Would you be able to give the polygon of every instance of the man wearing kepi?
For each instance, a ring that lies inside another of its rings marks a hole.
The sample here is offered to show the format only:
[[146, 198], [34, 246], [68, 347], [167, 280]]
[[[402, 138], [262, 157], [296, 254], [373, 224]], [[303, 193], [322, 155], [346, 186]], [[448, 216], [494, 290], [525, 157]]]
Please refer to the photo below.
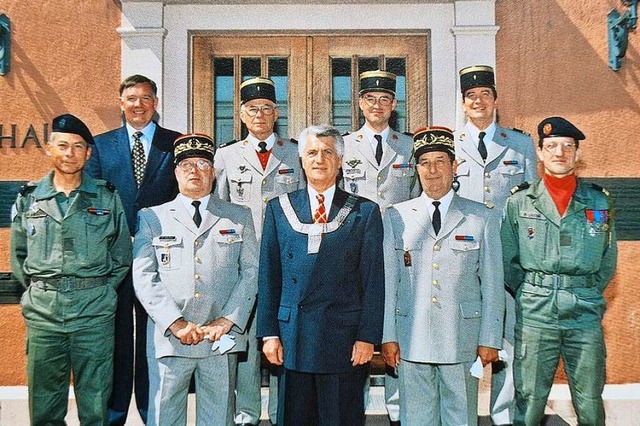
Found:
[[381, 216], [378, 206], [369, 200], [349, 194], [336, 187], [336, 180], [344, 151], [344, 143], [338, 130], [330, 126], [310, 126], [300, 134], [299, 152], [309, 185], [304, 189], [272, 199], [267, 206], [260, 256], [258, 310], [258, 336], [263, 338], [263, 351], [271, 363], [284, 366], [284, 376], [280, 386], [279, 425], [364, 425], [364, 387], [374, 345], [381, 342], [384, 296]]
[[[249, 133], [244, 141], [233, 141], [222, 145], [215, 155], [215, 167], [217, 178], [216, 192], [220, 198], [238, 204], [250, 207], [253, 218], [257, 240], [260, 241], [265, 210], [268, 201], [273, 197], [305, 187], [295, 141], [282, 138], [273, 132], [278, 116], [274, 82], [267, 78], [260, 77], [247, 80], [241, 84], [240, 93], [241, 101], [240, 118], [246, 126]], [[255, 336], [254, 316], [252, 315], [249, 326], [249, 338], [246, 360], [242, 359], [238, 362], [236, 424], [256, 425], [260, 422], [261, 404], [260, 354]], [[269, 414], [271, 421], [275, 424], [277, 405], [277, 385], [276, 374], [271, 374], [270, 382]]]
[[[462, 106], [467, 119], [466, 125], [456, 133], [456, 156], [459, 164], [456, 178], [459, 186], [458, 195], [483, 203], [492, 210], [493, 214], [500, 217], [506, 200], [514, 186], [537, 178], [537, 166], [534, 143], [529, 135], [516, 129], [505, 128], [495, 122], [497, 104], [497, 93], [493, 68], [486, 65], [477, 65], [460, 70], [460, 83], [462, 95]], [[499, 361], [492, 364], [493, 369], [490, 402], [490, 413], [494, 425], [512, 424], [514, 411], [513, 352], [515, 317], [515, 304], [513, 295], [506, 291], [506, 310], [503, 348], [505, 356]]]
[[416, 131], [414, 149], [418, 172], [424, 192], [418, 197], [389, 207], [384, 215], [385, 301], [385, 318], [382, 350], [388, 365], [398, 369], [399, 380], [401, 424], [406, 426], [421, 425], [477, 425], [478, 379], [471, 375], [472, 364], [479, 358], [483, 366], [497, 360], [502, 341], [504, 298], [502, 266], [495, 260], [501, 257], [498, 221], [483, 204], [457, 196], [452, 188], [456, 167], [453, 134], [449, 129], [442, 127], [430, 127]]
[[80, 423], [90, 425], [107, 425], [107, 405], [112, 385], [114, 338], [114, 319], [117, 300], [116, 289], [127, 273], [131, 263], [131, 243], [124, 210], [117, 192], [111, 184], [83, 175], [83, 169], [92, 152], [93, 138], [85, 124], [74, 115], [66, 114], [53, 119], [51, 140], [45, 147], [46, 156], [50, 157], [53, 169], [43, 180], [25, 185], [18, 196], [12, 215], [11, 240], [11, 270], [26, 288], [21, 300], [22, 310], [27, 327], [27, 371], [31, 425], [64, 424], [67, 408], [70, 377], [72, 373]]
[[562, 117], [551, 117], [543, 120], [538, 127], [539, 142], [537, 154], [544, 167], [544, 177], [531, 185], [523, 184], [515, 188], [506, 205], [501, 233], [504, 254], [505, 282], [516, 293], [515, 365], [516, 407], [514, 425], [538, 425], [541, 421], [560, 357], [563, 358], [578, 424], [585, 425], [605, 425], [605, 413], [601, 396], [604, 387], [606, 354], [601, 322], [606, 307], [602, 294], [614, 274], [617, 258], [617, 249], [612, 207], [608, 191], [595, 185], [589, 185], [576, 178], [575, 167], [580, 155], [580, 142], [586, 138], [579, 129]]
[[147, 335], [147, 350], [150, 382], [149, 425], [186, 425], [187, 399], [191, 377], [195, 375], [196, 397], [196, 424], [201, 425], [232, 425], [235, 401], [233, 389], [236, 366], [236, 351], [245, 350], [246, 338], [243, 334], [257, 293], [257, 243], [249, 209], [219, 199], [211, 194], [215, 175], [213, 168], [214, 143], [207, 135], [187, 134], [175, 140], [176, 176], [180, 193], [174, 200], [156, 207], [141, 210], [134, 245], [133, 277], [136, 294], [149, 315]]
[[[386, 71], [377, 70], [360, 73], [360, 87], [359, 106], [365, 118], [365, 122], [361, 129], [344, 137], [345, 151], [342, 164], [344, 189], [348, 192], [365, 197], [377, 203], [382, 212], [391, 204], [401, 202], [417, 196], [421, 193], [420, 185], [415, 176], [415, 162], [412, 155], [413, 139], [409, 136], [391, 129], [389, 123], [392, 112], [397, 108], [396, 89], [396, 75]], [[394, 369], [387, 368], [384, 382], [386, 407], [392, 425], [398, 423], [400, 415], [397, 376]]]

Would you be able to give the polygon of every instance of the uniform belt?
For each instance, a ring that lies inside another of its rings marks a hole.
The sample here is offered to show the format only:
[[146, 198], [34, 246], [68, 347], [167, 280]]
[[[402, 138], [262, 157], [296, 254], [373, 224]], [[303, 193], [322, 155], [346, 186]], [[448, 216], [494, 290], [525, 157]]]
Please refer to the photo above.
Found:
[[31, 286], [41, 289], [64, 292], [83, 289], [88, 289], [103, 286], [107, 282], [106, 278], [102, 277], [83, 278], [79, 277], [67, 276], [68, 277], [50, 278], [43, 278], [35, 277], [31, 279]]
[[593, 287], [595, 284], [592, 275], [574, 275], [552, 274], [546, 274], [539, 272], [526, 272], [524, 281], [531, 284], [542, 287], [557, 288], [582, 288]]

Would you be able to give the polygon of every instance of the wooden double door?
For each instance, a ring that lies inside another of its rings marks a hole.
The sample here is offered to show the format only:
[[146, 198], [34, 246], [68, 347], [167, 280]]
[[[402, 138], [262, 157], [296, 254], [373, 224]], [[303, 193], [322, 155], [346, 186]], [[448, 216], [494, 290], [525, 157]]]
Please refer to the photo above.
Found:
[[392, 127], [401, 131], [411, 131], [427, 124], [428, 110], [428, 93], [427, 34], [381, 35], [298, 35], [264, 34], [241, 35], [235, 34], [203, 34], [192, 36], [192, 53], [190, 122], [192, 130], [213, 135], [217, 144], [244, 137], [247, 133], [238, 117], [240, 84], [248, 78], [262, 76], [270, 77], [276, 83], [276, 95], [280, 113], [276, 131], [281, 135], [295, 137], [305, 127], [312, 124], [330, 123], [343, 131], [355, 130], [363, 124], [358, 105], [359, 76], [361, 72], [378, 69], [390, 71], [397, 75], [397, 92], [398, 106], [392, 117]]

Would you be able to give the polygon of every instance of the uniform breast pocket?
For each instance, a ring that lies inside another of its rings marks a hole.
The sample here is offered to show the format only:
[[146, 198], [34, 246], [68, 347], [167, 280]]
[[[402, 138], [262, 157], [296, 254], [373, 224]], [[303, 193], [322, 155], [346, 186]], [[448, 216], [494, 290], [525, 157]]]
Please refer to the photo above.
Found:
[[84, 218], [86, 226], [85, 242], [86, 246], [86, 250], [80, 255], [92, 260], [97, 260], [106, 259], [108, 255], [109, 242], [105, 241], [111, 239], [115, 233], [114, 226], [111, 214], [98, 215], [88, 214]]
[[[243, 241], [241, 233], [234, 233], [232, 234], [218, 234], [214, 236], [215, 244], [214, 252], [213, 256], [217, 265], [223, 268], [232, 268], [237, 270], [239, 267], [239, 259], [242, 241]], [[218, 232], [220, 231], [212, 230], [212, 232]]]
[[479, 241], [471, 240], [455, 240], [449, 242], [450, 247], [453, 252], [456, 256], [479, 256], [479, 251], [480, 245]]
[[514, 186], [520, 183], [524, 180], [524, 169], [518, 164], [512, 164], [510, 165], [503, 165], [499, 166], [496, 170], [504, 180], [509, 186]]
[[180, 268], [184, 249], [183, 241], [181, 237], [174, 237], [169, 240], [162, 237], [154, 237], [152, 244], [154, 248], [159, 270], [175, 270]]
[[365, 180], [366, 178], [366, 172], [364, 169], [358, 168], [347, 168], [343, 169], [343, 171], [344, 176], [345, 180], [350, 181], [358, 181]]
[[278, 186], [282, 191], [287, 192], [291, 192], [296, 189], [297, 189], [298, 185], [299, 179], [295, 174], [291, 173], [292, 174], [279, 174], [275, 177], [275, 181]]
[[409, 166], [393, 164], [391, 170], [391, 176], [398, 179], [409, 178], [413, 177], [415, 173], [415, 169], [413, 166], [409, 167]]
[[250, 201], [251, 193], [252, 175], [248, 173], [239, 173], [230, 175], [230, 195], [231, 201], [238, 202], [246, 202]]
[[27, 215], [26, 220], [26, 230], [28, 251], [31, 253], [42, 253], [43, 257], [45, 253], [49, 253], [51, 248], [48, 242], [49, 238], [47, 238], [48, 233], [46, 232], [50, 219], [46, 214], [39, 214], [35, 215]]

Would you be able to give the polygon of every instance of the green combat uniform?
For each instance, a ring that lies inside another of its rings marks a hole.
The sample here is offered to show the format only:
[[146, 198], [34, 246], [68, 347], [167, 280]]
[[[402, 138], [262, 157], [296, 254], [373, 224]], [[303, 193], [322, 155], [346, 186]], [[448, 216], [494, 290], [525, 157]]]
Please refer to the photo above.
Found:
[[132, 258], [132, 247], [124, 211], [118, 194], [110, 184], [84, 175], [80, 186], [67, 197], [63, 192], [57, 192], [53, 185], [53, 170], [40, 183], [29, 183], [21, 190], [14, 207], [11, 231], [11, 265], [14, 273], [26, 288], [21, 303], [27, 327], [27, 369], [29, 388], [29, 405], [32, 424], [63, 424], [67, 409], [68, 391], [71, 369], [73, 371], [75, 391], [80, 420], [83, 425], [106, 424], [107, 403], [111, 392], [114, 336], [114, 318], [117, 298], [115, 290], [128, 271]]
[[611, 202], [606, 191], [594, 185], [583, 184], [578, 178], [577, 188], [562, 218], [542, 179], [531, 185], [521, 185], [516, 193], [507, 200], [501, 233], [504, 257], [505, 283], [516, 295], [516, 322], [514, 376], [516, 388], [516, 408], [514, 424], [538, 425], [543, 418], [545, 405], [552, 385], [560, 355], [564, 361], [578, 423], [586, 425], [604, 425], [605, 416], [601, 395], [604, 387], [606, 355], [601, 322], [605, 309], [605, 302], [602, 293], [615, 272], [617, 252]]

